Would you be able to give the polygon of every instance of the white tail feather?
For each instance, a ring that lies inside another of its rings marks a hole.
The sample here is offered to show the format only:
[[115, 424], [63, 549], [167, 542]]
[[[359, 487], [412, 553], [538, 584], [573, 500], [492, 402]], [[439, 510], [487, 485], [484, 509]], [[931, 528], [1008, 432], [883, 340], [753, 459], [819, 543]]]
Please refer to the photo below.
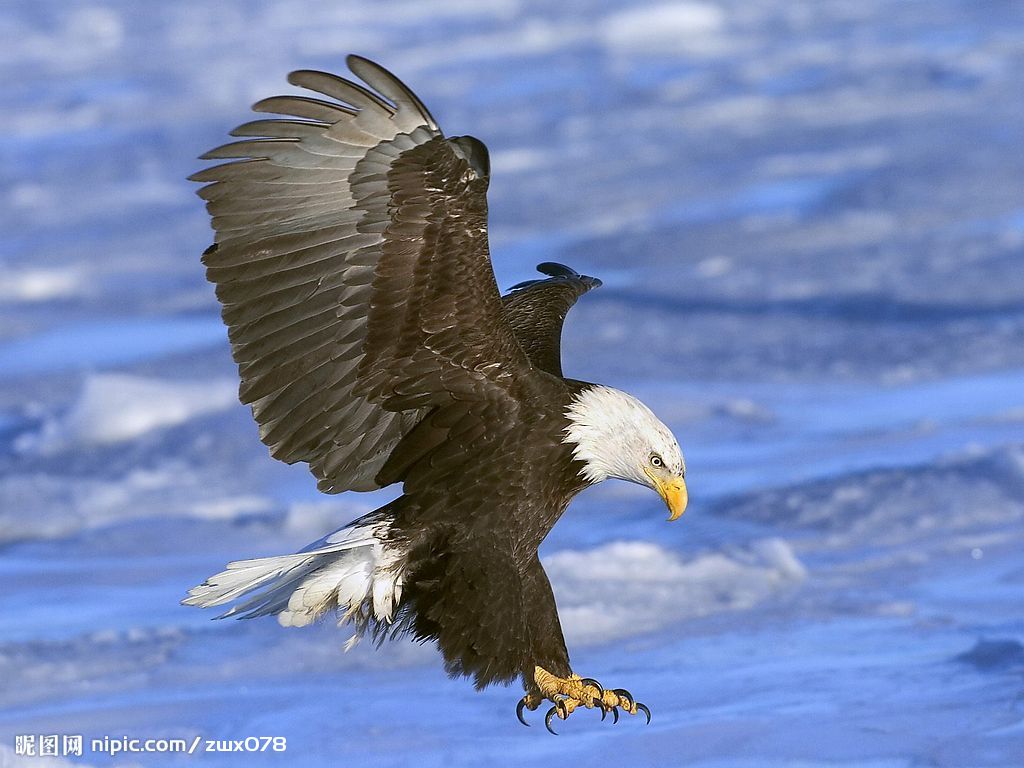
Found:
[[276, 614], [282, 626], [306, 626], [330, 610], [337, 610], [340, 625], [352, 619], [356, 626], [355, 640], [365, 631], [370, 619], [390, 623], [401, 599], [404, 552], [388, 544], [385, 537], [388, 525], [383, 522], [363, 523], [357, 522], [327, 537], [309, 549], [293, 554], [231, 562], [225, 570], [208, 578], [204, 583], [192, 588], [183, 604], [204, 607], [222, 605], [254, 592], [250, 598], [234, 606], [221, 616], [237, 615], [245, 618]]

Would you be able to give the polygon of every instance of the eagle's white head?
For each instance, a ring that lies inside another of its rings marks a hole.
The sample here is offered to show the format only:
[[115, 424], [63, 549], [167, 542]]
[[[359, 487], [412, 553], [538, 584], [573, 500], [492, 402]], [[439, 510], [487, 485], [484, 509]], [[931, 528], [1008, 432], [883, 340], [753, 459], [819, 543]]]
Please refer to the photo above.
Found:
[[571, 403], [566, 412], [569, 421], [564, 442], [574, 444], [573, 453], [576, 459], [584, 463], [581, 473], [589, 482], [596, 483], [612, 477], [651, 487], [659, 493], [669, 507], [671, 520], [677, 519], [686, 508], [688, 497], [685, 482], [685, 463], [680, 447], [670, 430], [640, 401], [627, 393], [604, 386], [592, 386], [582, 391]]

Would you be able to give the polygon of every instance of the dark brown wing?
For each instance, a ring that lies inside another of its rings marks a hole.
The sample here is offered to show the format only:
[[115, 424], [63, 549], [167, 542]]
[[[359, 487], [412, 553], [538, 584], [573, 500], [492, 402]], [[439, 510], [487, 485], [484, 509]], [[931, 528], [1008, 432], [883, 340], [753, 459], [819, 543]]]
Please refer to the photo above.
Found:
[[251, 406], [263, 440], [277, 459], [308, 462], [324, 492], [378, 488], [377, 475], [393, 448], [422, 416], [421, 409], [457, 399], [505, 397], [516, 377], [533, 370], [504, 317], [488, 253], [486, 225], [487, 160], [484, 145], [468, 137], [446, 140], [421, 102], [396, 77], [364, 58], [348, 57], [350, 69], [377, 92], [330, 74], [307, 71], [294, 72], [288, 80], [333, 100], [277, 97], [260, 102], [253, 109], [291, 115], [299, 119], [259, 120], [239, 127], [233, 134], [250, 138], [214, 150], [203, 157], [240, 159], [196, 174], [216, 231], [215, 243], [204, 256], [208, 278], [215, 283], [242, 381], [239, 397]]
[[563, 323], [568, 312], [581, 296], [591, 290], [601, 286], [601, 281], [596, 278], [581, 275], [570, 268], [556, 263], [546, 262], [537, 266], [538, 271], [550, 277], [524, 282], [515, 286], [502, 299], [505, 317], [514, 330], [516, 337], [533, 364], [539, 368], [555, 376], [562, 377], [560, 346]]

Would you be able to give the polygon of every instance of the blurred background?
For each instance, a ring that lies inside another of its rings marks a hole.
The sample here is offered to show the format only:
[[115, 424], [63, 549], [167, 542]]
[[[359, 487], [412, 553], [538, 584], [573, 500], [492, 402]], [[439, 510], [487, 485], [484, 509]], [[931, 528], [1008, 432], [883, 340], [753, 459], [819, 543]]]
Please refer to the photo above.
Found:
[[[604, 760], [611, 748], [618, 764], [739, 768], [1019, 766], [1024, 758], [1024, 125], [1024, 13], [1016, 0], [791, 0], [342, 2], [8, 0], [0, 20], [3, 135], [0, 150], [0, 765], [249, 765], [444, 766]], [[271, 461], [242, 405], [218, 307], [198, 261], [212, 234], [188, 176], [261, 97], [290, 92], [285, 73], [301, 67], [341, 71], [348, 51], [376, 58], [415, 89], [450, 135], [474, 134], [492, 150], [491, 244], [501, 286], [529, 278], [537, 261], [559, 260], [606, 283], [573, 310], [566, 329], [566, 373], [634, 391], [674, 428], [688, 457], [691, 510], [671, 527], [655, 494], [613, 482], [582, 494], [542, 548], [577, 671], [632, 690], [655, 714], [650, 727], [628, 718], [615, 727], [584, 711], [562, 724], [560, 739], [514, 720], [519, 691], [446, 680], [434, 649], [405, 643], [340, 652], [348, 634], [332, 625], [285, 631], [272, 620], [211, 622], [211, 614], [177, 605], [185, 590], [233, 559], [293, 551], [380, 504], [386, 495], [318, 496], [308, 472]], [[107, 755], [89, 749], [93, 737], [194, 738], [287, 737], [287, 754]], [[84, 755], [36, 760], [15, 754], [17, 734], [83, 734]]]

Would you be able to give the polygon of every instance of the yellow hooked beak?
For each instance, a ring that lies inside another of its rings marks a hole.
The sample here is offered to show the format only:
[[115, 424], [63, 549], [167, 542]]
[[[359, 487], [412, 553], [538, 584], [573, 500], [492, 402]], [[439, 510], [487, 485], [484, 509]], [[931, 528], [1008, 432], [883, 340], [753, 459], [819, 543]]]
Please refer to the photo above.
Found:
[[684, 478], [673, 476], [661, 478], [645, 470], [646, 475], [651, 478], [655, 488], [664, 500], [670, 512], [669, 521], [673, 521], [679, 518], [685, 511], [688, 501], [688, 494]]

